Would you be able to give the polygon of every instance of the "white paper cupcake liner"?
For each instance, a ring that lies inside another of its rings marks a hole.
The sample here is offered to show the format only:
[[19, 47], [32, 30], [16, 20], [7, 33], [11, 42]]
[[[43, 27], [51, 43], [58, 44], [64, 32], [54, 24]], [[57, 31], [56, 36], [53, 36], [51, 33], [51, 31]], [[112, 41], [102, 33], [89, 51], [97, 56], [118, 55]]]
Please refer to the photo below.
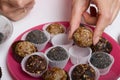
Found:
[[[55, 35], [49, 33], [46, 29], [50, 24], [54, 24], [53, 23], [49, 23], [47, 25], [46, 23], [43, 27], [43, 30], [49, 34], [50, 36], [50, 42], [51, 40]], [[63, 26], [61, 27], [63, 27], [65, 32], [63, 33], [66, 33], [66, 29], [64, 25], [63, 25], [59, 23], [61, 25]]]
[[[43, 42], [45, 43], [38, 44], [32, 43], [37, 47], [38, 51], [39, 51], [43, 50], [46, 46], [47, 44], [50, 40], [50, 36], [47, 32], [43, 31], [42, 31], [46, 36], [47, 37], [47, 41]], [[30, 31], [26, 32], [21, 38], [21, 40], [25, 40], [26, 37], [29, 32], [32, 32]]]
[[92, 52], [91, 48], [88, 47], [86, 48], [79, 47], [75, 45], [73, 46], [69, 49], [71, 63], [74, 64], [87, 64], [88, 62], [88, 60], [91, 56]]
[[[100, 75], [99, 70], [94, 67], [90, 65], [95, 71], [95, 80], [99, 80]], [[72, 80], [71, 75], [72, 72], [74, 68], [78, 65], [79, 65], [81, 64], [77, 64], [73, 65], [70, 69], [68, 75], [69, 73], [70, 80]]]
[[[106, 75], [110, 70], [114, 62], [114, 57], [110, 54], [103, 52], [109, 56], [112, 62], [111, 63], [109, 66], [103, 69], [100, 69], [96, 67], [99, 71], [100, 73], [100, 75]], [[89, 57], [88, 61], [91, 66], [95, 67], [92, 63], [91, 65], [90, 59]], [[93, 52], [93, 54], [94, 54], [94, 53]], [[92, 57], [92, 56], [91, 55], [91, 57]]]
[[68, 40], [68, 35], [64, 33], [56, 35], [52, 38], [52, 40], [51, 41], [54, 46], [60, 45], [69, 50], [70, 46], [71, 48], [73, 44], [73, 40]]
[[[33, 77], [37, 77], [36, 78], [41, 76], [46, 70], [47, 72], [48, 67], [48, 63], [49, 63], [46, 56], [41, 52], [36, 52], [30, 55], [25, 56], [21, 62], [21, 67], [24, 72]], [[45, 59], [47, 63], [47, 67], [46, 68], [41, 74], [29, 73], [31, 72], [26, 71], [25, 66], [27, 59], [31, 56], [33, 55], [37, 55], [40, 56]]]
[[70, 56], [67, 50], [67, 49], [62, 46], [59, 46], [60, 47], [65, 48], [63, 49], [67, 52], [67, 56], [69, 56], [64, 60], [58, 61], [52, 60], [47, 57], [48, 52], [53, 48], [58, 47], [58, 46], [53, 46], [49, 48], [48, 48], [45, 53], [47, 58], [49, 62], [49, 66], [52, 67], [58, 67], [62, 69], [65, 67], [68, 61]]

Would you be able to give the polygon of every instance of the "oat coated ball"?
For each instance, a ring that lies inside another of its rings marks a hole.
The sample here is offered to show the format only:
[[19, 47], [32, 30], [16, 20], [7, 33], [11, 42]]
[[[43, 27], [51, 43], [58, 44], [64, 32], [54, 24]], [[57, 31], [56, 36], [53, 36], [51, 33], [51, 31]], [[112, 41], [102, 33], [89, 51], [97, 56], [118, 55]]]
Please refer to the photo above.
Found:
[[92, 45], [93, 41], [93, 33], [91, 29], [85, 26], [81, 25], [73, 34], [73, 39], [75, 44], [81, 47], [88, 47]]

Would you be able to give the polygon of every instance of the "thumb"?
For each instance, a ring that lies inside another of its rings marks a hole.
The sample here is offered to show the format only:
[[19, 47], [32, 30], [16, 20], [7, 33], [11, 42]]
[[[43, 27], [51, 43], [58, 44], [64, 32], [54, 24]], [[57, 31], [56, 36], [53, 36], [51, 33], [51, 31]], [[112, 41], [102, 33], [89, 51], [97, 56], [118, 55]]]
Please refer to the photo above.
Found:
[[99, 40], [102, 35], [102, 34], [104, 30], [108, 25], [108, 21], [109, 21], [107, 17], [103, 15], [100, 15], [98, 19], [98, 21], [96, 27], [94, 31], [93, 40], [93, 44], [95, 45]]
[[82, 13], [81, 8], [80, 10], [79, 6], [74, 6], [72, 10], [71, 18], [70, 23], [70, 29], [68, 38], [70, 38], [68, 39], [72, 38], [72, 36], [75, 30], [78, 28], [81, 21]]
[[90, 7], [90, 15], [88, 12], [84, 12], [83, 16], [85, 21], [87, 24], [96, 25], [98, 16], [97, 17], [98, 14], [95, 7], [91, 6]]
[[85, 21], [87, 24], [96, 25], [97, 21], [97, 17], [92, 17], [88, 12], [84, 12], [83, 16]]

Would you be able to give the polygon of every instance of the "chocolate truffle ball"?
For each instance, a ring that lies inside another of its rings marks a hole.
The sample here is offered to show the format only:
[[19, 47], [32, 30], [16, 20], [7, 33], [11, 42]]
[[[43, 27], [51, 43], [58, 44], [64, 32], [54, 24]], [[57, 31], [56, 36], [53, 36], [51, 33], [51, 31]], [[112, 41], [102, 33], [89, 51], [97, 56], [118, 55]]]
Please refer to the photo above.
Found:
[[90, 65], [86, 64], [80, 64], [76, 66], [71, 73], [71, 76], [72, 80], [95, 80], [95, 71]]
[[39, 30], [34, 30], [30, 32], [29, 32], [26, 37], [25, 40], [26, 40], [33, 43], [37, 44], [41, 44], [47, 41], [47, 36], [44, 34], [45, 33]]
[[51, 68], [51, 69], [46, 71], [42, 76], [43, 79], [46, 80], [69, 80], [69, 78], [65, 71], [63, 69], [55, 67]]
[[81, 47], [88, 47], [92, 45], [93, 39], [93, 33], [91, 29], [83, 25], [81, 25], [73, 34], [73, 40], [75, 44]]
[[41, 56], [35, 55], [31, 55], [33, 56], [30, 56], [27, 60], [25, 64], [25, 67], [26, 71], [30, 72], [31, 73], [40, 74], [44, 72], [46, 70], [47, 66], [47, 61], [43, 58]]
[[33, 53], [38, 51], [36, 47], [30, 42], [26, 41], [22, 41], [20, 40], [15, 42], [14, 42], [12, 46], [13, 53], [13, 57], [14, 57], [16, 61], [21, 62], [22, 59], [27, 55], [29, 55]]
[[58, 23], [53, 23], [47, 26], [49, 27], [45, 28], [47, 29], [45, 30], [51, 34], [55, 35], [60, 33], [64, 33], [65, 31], [63, 25], [62, 25]]
[[0, 66], [0, 79], [2, 76], [2, 71]]
[[110, 53], [112, 50], [112, 44], [106, 39], [102, 37], [101, 37], [99, 41], [96, 45], [91, 45], [91, 48], [93, 52], [100, 52], [98, 51]]

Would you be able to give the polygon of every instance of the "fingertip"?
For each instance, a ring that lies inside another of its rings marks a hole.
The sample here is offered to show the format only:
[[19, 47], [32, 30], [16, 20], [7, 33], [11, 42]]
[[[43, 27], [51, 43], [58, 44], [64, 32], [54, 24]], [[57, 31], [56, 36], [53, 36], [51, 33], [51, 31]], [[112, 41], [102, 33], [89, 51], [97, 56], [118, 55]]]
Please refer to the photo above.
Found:
[[71, 26], [71, 30], [70, 28], [68, 35], [68, 39], [72, 39], [73, 34], [77, 28], [75, 28]]
[[103, 32], [103, 29], [99, 28], [101, 27], [96, 27], [94, 31], [93, 40], [93, 45], [96, 45], [101, 37]]
[[72, 39], [72, 35], [71, 31], [69, 31], [68, 38], [68, 40], [71, 40]]
[[94, 38], [93, 36], [93, 45], [96, 45], [98, 42], [100, 38], [99, 36], [95, 36]]

